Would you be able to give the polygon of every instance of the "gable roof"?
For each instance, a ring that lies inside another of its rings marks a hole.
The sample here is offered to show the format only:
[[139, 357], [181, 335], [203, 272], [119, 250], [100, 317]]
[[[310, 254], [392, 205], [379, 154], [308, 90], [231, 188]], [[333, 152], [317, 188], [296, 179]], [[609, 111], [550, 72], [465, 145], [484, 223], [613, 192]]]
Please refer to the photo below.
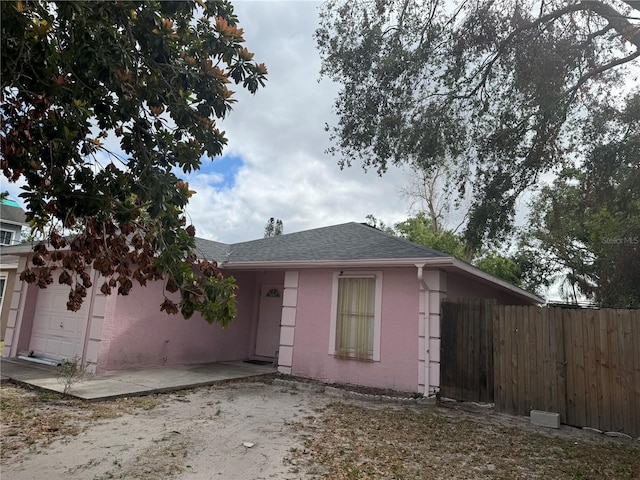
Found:
[[263, 262], [310, 262], [364, 260], [382, 260], [450, 257], [451, 256], [388, 234], [364, 224], [351, 222], [343, 224], [298, 232], [228, 245], [203, 239], [196, 239], [197, 248], [204, 257], [217, 261], [222, 265]]
[[306, 261], [311, 262], [353, 260], [409, 259], [420, 258], [448, 257], [448, 255], [385, 233], [367, 225], [351, 222], [348, 223], [266, 238], [231, 245], [224, 263], [263, 262], [296, 262]]

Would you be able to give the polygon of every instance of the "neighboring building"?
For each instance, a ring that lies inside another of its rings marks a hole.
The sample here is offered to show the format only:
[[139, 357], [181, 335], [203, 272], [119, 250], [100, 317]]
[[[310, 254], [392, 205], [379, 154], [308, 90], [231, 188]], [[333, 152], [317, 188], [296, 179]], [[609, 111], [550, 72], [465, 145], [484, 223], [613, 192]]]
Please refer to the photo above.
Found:
[[[0, 255], [4, 247], [19, 244], [21, 240], [22, 228], [26, 225], [25, 212], [15, 201], [8, 199], [3, 199], [0, 203]], [[8, 319], [10, 301], [4, 301], [7, 294], [12, 292], [15, 279], [16, 270], [18, 265], [18, 258], [2, 255], [0, 262], [0, 340], [4, 341], [5, 331]]]
[[[206, 259], [217, 260], [225, 275], [232, 275], [238, 283], [238, 316], [227, 329], [208, 324], [197, 314], [188, 321], [159, 311], [163, 296], [162, 282], [134, 287], [128, 296], [104, 295], [94, 286], [100, 284], [97, 272], [93, 272], [93, 284], [79, 313], [65, 310], [70, 287], [55, 283], [44, 289], [18, 281], [12, 295], [10, 318], [2, 356], [14, 357], [24, 350], [57, 361], [76, 355], [96, 374], [125, 369], [250, 359], [273, 360], [281, 373], [317, 379], [326, 382], [353, 384], [427, 394], [439, 388], [440, 346], [440, 309], [443, 298], [495, 298], [499, 304], [541, 304], [544, 300], [448, 255], [387, 234], [363, 224], [349, 223], [229, 245], [197, 238], [197, 249]], [[12, 248], [20, 258], [18, 272], [25, 268], [32, 253], [27, 245]]]
[[27, 225], [26, 221], [25, 212], [15, 201], [8, 199], [3, 199], [0, 203], [0, 246], [7, 246], [19, 244], [21, 241], [22, 228]]

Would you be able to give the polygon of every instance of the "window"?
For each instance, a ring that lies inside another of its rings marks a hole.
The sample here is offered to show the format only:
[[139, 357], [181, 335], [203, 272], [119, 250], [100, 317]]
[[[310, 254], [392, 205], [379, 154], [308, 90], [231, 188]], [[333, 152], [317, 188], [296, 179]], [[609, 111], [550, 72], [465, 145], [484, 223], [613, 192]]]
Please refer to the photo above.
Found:
[[4, 230], [0, 230], [0, 244], [3, 245], [11, 245], [12, 243], [12, 239], [13, 233], [12, 231]]
[[381, 272], [367, 274], [334, 274], [330, 349], [329, 353], [341, 358], [350, 358], [360, 360], [379, 360], [381, 294]]
[[273, 289], [268, 290], [265, 296], [271, 298], [278, 298], [281, 296], [279, 290], [275, 288], [271, 288]]

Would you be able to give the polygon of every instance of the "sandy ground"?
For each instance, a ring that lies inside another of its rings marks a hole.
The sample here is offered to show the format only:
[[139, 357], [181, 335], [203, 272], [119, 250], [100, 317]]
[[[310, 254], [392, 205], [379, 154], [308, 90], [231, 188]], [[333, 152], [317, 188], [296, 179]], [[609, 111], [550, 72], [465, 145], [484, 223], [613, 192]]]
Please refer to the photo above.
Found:
[[189, 391], [90, 403], [8, 385], [0, 387], [0, 434], [1, 454], [0, 476], [2, 480], [204, 479], [245, 480], [270, 479], [328, 479], [337, 480], [402, 478], [407, 480], [438, 479], [567, 479], [590, 478], [640, 480], [640, 439], [612, 438], [592, 431], [563, 426], [558, 431], [532, 425], [527, 417], [517, 417], [495, 412], [490, 407], [468, 404], [429, 405], [420, 400], [385, 399], [353, 392], [312, 383], [273, 379], [273, 383], [247, 381], [200, 388]]
[[331, 398], [281, 386], [258, 383], [240, 383], [167, 395], [159, 405], [152, 409], [89, 423], [78, 436], [68, 436], [31, 451], [22, 451], [7, 459], [2, 467], [1, 474], [3, 480], [60, 479], [222, 479], [290, 479], [301, 478], [294, 460], [288, 454], [301, 448], [305, 438], [305, 425], [312, 425]]

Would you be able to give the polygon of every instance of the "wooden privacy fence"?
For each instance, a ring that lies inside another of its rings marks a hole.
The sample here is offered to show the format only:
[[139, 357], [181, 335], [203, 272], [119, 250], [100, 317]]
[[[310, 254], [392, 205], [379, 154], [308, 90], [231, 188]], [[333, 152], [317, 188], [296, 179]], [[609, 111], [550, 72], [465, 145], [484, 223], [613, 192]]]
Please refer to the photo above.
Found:
[[498, 410], [527, 416], [531, 409], [559, 412], [562, 423], [581, 427], [588, 426], [602, 430], [623, 432], [633, 436], [640, 436], [640, 310], [546, 308], [514, 306], [499, 306], [494, 309], [494, 367], [495, 371], [494, 400]]
[[[528, 416], [531, 409], [559, 412], [562, 423], [581, 427], [588, 426], [602, 430], [623, 432], [636, 437], [640, 436], [640, 310], [543, 308], [532, 306], [497, 306], [478, 301], [459, 303], [457, 307], [443, 303], [442, 327], [441, 382], [443, 395], [465, 401], [494, 401], [498, 411]], [[478, 358], [478, 352], [491, 350], [493, 375], [487, 375], [487, 380], [492, 379], [492, 385], [486, 385], [481, 381], [488, 359]], [[491, 335], [486, 334], [482, 325], [487, 322], [487, 309], [493, 309]], [[463, 374], [456, 373], [461, 368], [468, 371]], [[456, 333], [450, 333], [450, 327], [456, 329]], [[452, 320], [454, 327], [445, 325]], [[491, 346], [485, 345], [490, 336]], [[480, 323], [480, 327], [470, 324], [474, 322]], [[446, 350], [453, 347], [455, 354]], [[473, 357], [473, 363], [465, 355]]]
[[441, 353], [440, 357], [441, 371], [441, 394], [446, 397], [467, 401], [484, 402], [493, 402], [494, 394], [493, 324], [493, 308], [496, 301], [480, 299], [465, 299], [458, 301], [447, 301], [442, 303], [441, 340]]

